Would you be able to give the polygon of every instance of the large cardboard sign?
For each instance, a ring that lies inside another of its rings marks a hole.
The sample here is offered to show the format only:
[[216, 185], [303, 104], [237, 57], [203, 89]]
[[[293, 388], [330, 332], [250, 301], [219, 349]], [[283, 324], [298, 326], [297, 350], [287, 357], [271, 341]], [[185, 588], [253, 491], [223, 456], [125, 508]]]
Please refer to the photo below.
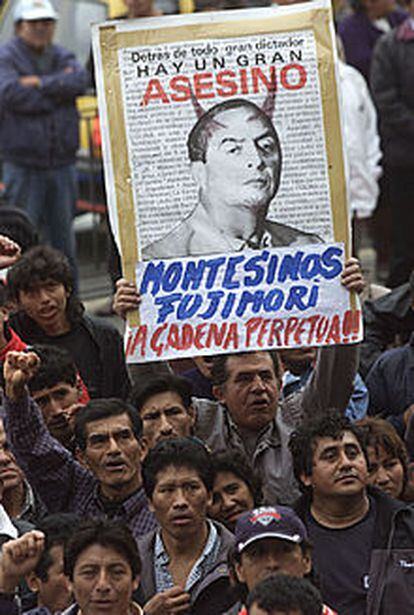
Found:
[[[135, 362], [252, 349], [354, 341], [362, 336], [356, 303], [340, 285], [340, 273], [349, 245], [349, 226], [336, 79], [334, 36], [329, 5], [323, 0], [295, 6], [112, 22], [95, 27], [93, 35], [108, 199], [111, 223], [121, 251], [125, 276], [136, 280], [143, 297], [139, 320], [131, 319], [126, 344], [128, 361]], [[326, 318], [327, 329], [311, 325], [315, 317]]]

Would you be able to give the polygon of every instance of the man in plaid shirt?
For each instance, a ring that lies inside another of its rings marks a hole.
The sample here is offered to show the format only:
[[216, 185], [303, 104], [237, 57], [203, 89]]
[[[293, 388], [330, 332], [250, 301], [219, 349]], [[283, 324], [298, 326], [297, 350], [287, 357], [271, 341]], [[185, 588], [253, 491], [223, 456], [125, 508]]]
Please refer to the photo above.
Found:
[[142, 424], [137, 412], [123, 401], [115, 399], [94, 400], [78, 411], [75, 421], [75, 437], [77, 448], [77, 459], [49, 433], [40, 410], [27, 393], [27, 384], [39, 365], [39, 357], [33, 352], [9, 352], [4, 365], [5, 392], [4, 407], [6, 412], [5, 425], [9, 440], [15, 455], [33, 486], [38, 492], [50, 512], [74, 512], [82, 516], [113, 518], [126, 523], [136, 538], [158, 527], [155, 519], [148, 509], [148, 503], [142, 487], [141, 463], [147, 448], [141, 438]]

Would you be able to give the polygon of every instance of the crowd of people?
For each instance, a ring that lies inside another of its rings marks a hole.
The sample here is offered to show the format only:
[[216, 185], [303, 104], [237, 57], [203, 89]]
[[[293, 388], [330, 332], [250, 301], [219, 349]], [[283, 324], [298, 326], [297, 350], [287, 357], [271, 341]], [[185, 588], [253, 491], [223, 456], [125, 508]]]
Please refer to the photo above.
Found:
[[[347, 259], [340, 279], [347, 292], [362, 294], [365, 333], [362, 344], [249, 352], [194, 357], [192, 368], [174, 361], [127, 367], [120, 332], [107, 321], [86, 313], [78, 294], [78, 271], [72, 223], [76, 197], [75, 159], [78, 142], [76, 99], [91, 78], [72, 53], [52, 43], [58, 14], [49, 0], [16, 0], [14, 12], [15, 36], [0, 47], [0, 139], [4, 187], [0, 213], [0, 340], [2, 401], [0, 408], [0, 615], [388, 615], [413, 613], [414, 527], [414, 358], [414, 262], [410, 226], [414, 179], [411, 140], [414, 125], [413, 74], [409, 55], [414, 47], [414, 0], [403, 8], [387, 0], [359, 0], [336, 7], [343, 58], [348, 62], [339, 73], [344, 95], [345, 144], [349, 149], [350, 199], [356, 221], [371, 215], [379, 194], [391, 197], [393, 250], [388, 288], [377, 289], [366, 300], [366, 284], [357, 257]], [[122, 319], [142, 300], [134, 284], [119, 273], [112, 307]], [[160, 15], [152, 0], [125, 0], [126, 19]], [[247, 105], [216, 110], [223, 117], [253, 113], [256, 122], [277, 134], [261, 109]], [[278, 189], [278, 169], [272, 175], [266, 207]], [[168, 253], [168, 240], [151, 246], [152, 255]], [[187, 254], [187, 227], [182, 229], [182, 254]], [[200, 11], [213, 6], [203, 0]], [[212, 8], [232, 8], [221, 2]], [[376, 111], [379, 117], [380, 151]]]

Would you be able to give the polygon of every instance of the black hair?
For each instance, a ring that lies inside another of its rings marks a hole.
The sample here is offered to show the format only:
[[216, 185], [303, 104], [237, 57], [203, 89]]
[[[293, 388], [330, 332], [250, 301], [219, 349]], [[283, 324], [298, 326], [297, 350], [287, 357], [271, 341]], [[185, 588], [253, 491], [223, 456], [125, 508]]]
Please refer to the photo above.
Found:
[[80, 450], [85, 450], [87, 443], [87, 431], [86, 426], [90, 422], [124, 414], [127, 414], [131, 422], [132, 430], [137, 440], [141, 439], [142, 431], [142, 422], [137, 410], [123, 400], [115, 398], [106, 398], [102, 399], [95, 399], [90, 401], [77, 412], [75, 420], [74, 433], [75, 443]]
[[189, 408], [191, 404], [192, 390], [192, 385], [190, 381], [185, 378], [171, 374], [168, 374], [151, 379], [146, 385], [139, 384], [135, 384], [130, 396], [129, 401], [139, 412], [151, 396], [167, 392], [175, 392], [181, 399], [185, 408]]
[[99, 545], [107, 548], [111, 548], [126, 559], [131, 569], [132, 579], [141, 573], [141, 562], [136, 542], [129, 528], [118, 520], [95, 519], [91, 519], [81, 523], [78, 527], [76, 532], [66, 544], [64, 555], [64, 573], [71, 580], [73, 580], [74, 571], [78, 558], [85, 550], [94, 545]]
[[17, 243], [20, 247], [22, 253], [37, 245], [39, 240], [37, 230], [23, 209], [8, 206], [3, 204], [4, 199], [0, 198], [0, 234], [8, 237]]
[[77, 368], [68, 351], [60, 347], [49, 345], [35, 344], [30, 349], [40, 357], [40, 364], [39, 368], [29, 382], [28, 387], [31, 394], [46, 388], [52, 387], [61, 382], [75, 386], [77, 381]]
[[239, 98], [235, 98], [217, 104], [204, 113], [198, 120], [190, 132], [188, 138], [187, 143], [189, 158], [191, 162], [199, 161], [206, 162], [206, 153], [210, 139], [216, 130], [221, 126], [220, 122], [215, 120], [218, 115], [225, 111], [240, 108], [249, 108], [258, 116], [263, 120], [274, 138], [280, 151], [280, 145], [278, 136], [275, 128], [272, 122], [266, 114], [254, 103], [246, 99]]
[[227, 369], [227, 363], [229, 359], [233, 357], [248, 356], [249, 354], [266, 353], [270, 356], [273, 364], [275, 374], [277, 381], [281, 384], [283, 371], [279, 353], [275, 351], [257, 351], [249, 352], [245, 351], [231, 354], [222, 354], [215, 356], [212, 364], [211, 373], [212, 384], [218, 386], [224, 384], [227, 380], [229, 375]]
[[174, 438], [161, 441], [152, 449], [148, 453], [142, 465], [143, 486], [148, 498], [151, 499], [157, 483], [157, 475], [170, 465], [176, 468], [187, 468], [195, 470], [208, 491], [211, 492], [213, 483], [213, 474], [210, 454], [204, 444], [195, 438], [189, 437], [183, 438]]
[[285, 575], [276, 575], [267, 578], [257, 584], [248, 596], [246, 604], [248, 614], [251, 608], [255, 604], [270, 615], [275, 611], [288, 613], [293, 610], [297, 610], [302, 615], [322, 615], [323, 604], [320, 593], [310, 582], [304, 579]]
[[263, 501], [262, 481], [260, 477], [254, 470], [248, 459], [242, 452], [235, 450], [227, 450], [211, 454], [211, 459], [213, 471], [213, 483], [219, 473], [226, 472], [230, 472], [236, 476], [246, 484], [253, 498], [255, 507], [260, 506]]
[[45, 245], [41, 245], [30, 249], [7, 271], [7, 284], [10, 296], [15, 302], [19, 303], [19, 295], [20, 291], [27, 291], [43, 284], [48, 280], [62, 284], [68, 293], [66, 312], [66, 316], [72, 324], [80, 321], [84, 311], [84, 307], [73, 291], [74, 285], [74, 279], [72, 269], [66, 256], [61, 252]]
[[34, 574], [43, 582], [47, 582], [49, 569], [53, 562], [50, 552], [54, 546], [64, 546], [68, 540], [75, 532], [80, 520], [77, 514], [67, 513], [59, 513], [57, 514], [49, 515], [42, 519], [37, 525], [37, 529], [43, 532], [45, 536], [45, 546], [43, 552], [34, 569]]
[[368, 465], [367, 456], [364, 437], [362, 429], [352, 423], [336, 409], [330, 409], [327, 414], [317, 415], [303, 422], [301, 426], [296, 430], [292, 434], [289, 441], [289, 448], [292, 456], [294, 475], [302, 491], [307, 492], [311, 491], [311, 488], [307, 488], [300, 480], [303, 475], [308, 477], [312, 475], [313, 459], [314, 452], [317, 442], [320, 438], [327, 437], [336, 440], [340, 439], [345, 432], [351, 432], [355, 437], [360, 445]]

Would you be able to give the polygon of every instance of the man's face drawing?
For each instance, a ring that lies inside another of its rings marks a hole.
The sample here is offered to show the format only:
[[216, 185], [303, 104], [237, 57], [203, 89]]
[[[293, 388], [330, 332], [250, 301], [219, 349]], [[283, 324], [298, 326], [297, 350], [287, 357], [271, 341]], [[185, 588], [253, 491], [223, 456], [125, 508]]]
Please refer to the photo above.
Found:
[[212, 214], [220, 217], [224, 215], [235, 216], [237, 211], [241, 214], [241, 208], [245, 208], [257, 216], [265, 217], [270, 203], [279, 188], [281, 165], [281, 154], [279, 142], [275, 131], [261, 112], [247, 105], [221, 111], [215, 117], [212, 132], [206, 149], [205, 162], [199, 161], [193, 163], [193, 173], [200, 187], [201, 199], [204, 205]]

